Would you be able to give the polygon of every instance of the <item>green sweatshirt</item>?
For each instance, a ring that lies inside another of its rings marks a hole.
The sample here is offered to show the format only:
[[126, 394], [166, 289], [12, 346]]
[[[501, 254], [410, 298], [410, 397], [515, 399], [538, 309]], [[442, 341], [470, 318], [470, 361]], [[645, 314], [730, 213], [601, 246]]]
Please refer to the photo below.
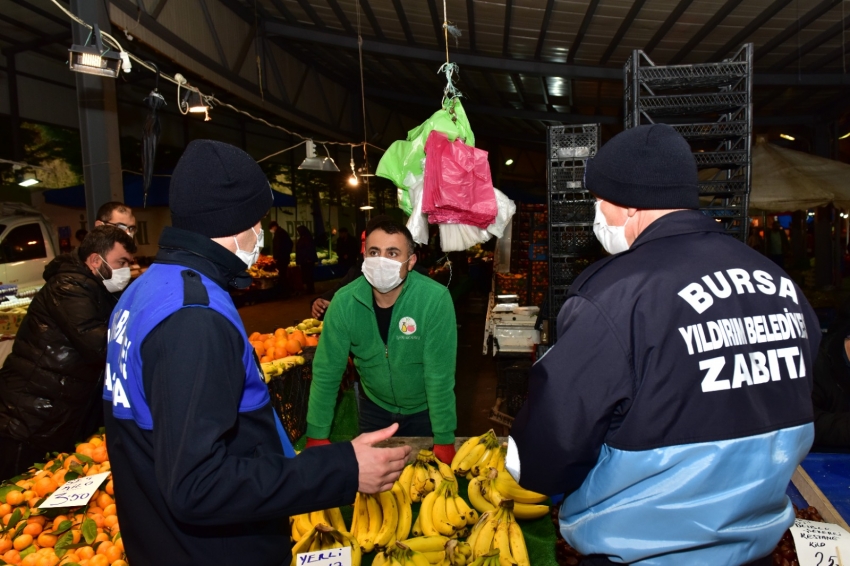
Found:
[[416, 272], [409, 272], [393, 309], [387, 344], [381, 339], [373, 306], [372, 287], [364, 277], [360, 277], [338, 291], [327, 309], [323, 330], [313, 363], [313, 379], [309, 396], [307, 437], [323, 440], [329, 436], [338, 391], [350, 351], [361, 378], [361, 385], [368, 398], [387, 411], [406, 415], [429, 410], [435, 444], [453, 444], [457, 421], [454, 390], [457, 346], [457, 329], [454, 308], [447, 288]]

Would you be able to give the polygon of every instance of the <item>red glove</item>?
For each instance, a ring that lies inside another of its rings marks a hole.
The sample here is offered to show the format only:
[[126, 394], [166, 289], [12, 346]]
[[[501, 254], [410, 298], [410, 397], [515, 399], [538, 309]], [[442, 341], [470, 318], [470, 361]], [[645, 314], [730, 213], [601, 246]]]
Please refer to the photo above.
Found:
[[[441, 445], [434, 445], [433, 450], [435, 456], [441, 461], [446, 464], [451, 464], [456, 452], [454, 444], [443, 444]], [[308, 446], [309, 444], [309, 438], [308, 440]]]
[[317, 446], [328, 445], [332, 443], [327, 439], [314, 439], [308, 437], [306, 442], [305, 449]]

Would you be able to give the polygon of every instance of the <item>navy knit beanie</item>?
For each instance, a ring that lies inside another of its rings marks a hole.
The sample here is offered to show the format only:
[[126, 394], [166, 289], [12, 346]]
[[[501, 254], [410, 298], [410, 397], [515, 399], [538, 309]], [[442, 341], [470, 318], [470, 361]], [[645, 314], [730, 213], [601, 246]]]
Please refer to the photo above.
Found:
[[637, 126], [620, 133], [606, 143], [586, 165], [585, 183], [588, 190], [603, 199], [622, 206], [643, 209], [699, 209], [699, 197], [697, 166], [690, 147], [684, 138], [670, 126], [663, 124]]
[[169, 200], [173, 227], [191, 231], [212, 238], [236, 235], [252, 227], [266, 215], [273, 203], [273, 199], [268, 179], [259, 166], [247, 153], [232, 145], [212, 140], [194, 140], [187, 147], [180, 159], [171, 177]]

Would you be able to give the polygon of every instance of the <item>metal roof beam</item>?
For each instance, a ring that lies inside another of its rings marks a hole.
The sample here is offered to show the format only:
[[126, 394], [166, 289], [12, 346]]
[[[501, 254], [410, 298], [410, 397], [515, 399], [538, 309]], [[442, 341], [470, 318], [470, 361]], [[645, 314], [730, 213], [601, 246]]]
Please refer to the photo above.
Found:
[[64, 27], [69, 27], [70, 23], [68, 20], [61, 18], [34, 5], [24, 0], [11, 0], [16, 4], [25, 8], [55, 23]]
[[470, 50], [473, 52], [477, 52], [476, 41], [475, 25], [474, 10], [474, 5], [473, 0], [466, 0], [467, 8], [467, 19], [468, 31], [470, 46]]
[[505, 57], [509, 57], [509, 43], [511, 27], [512, 11], [512, 0], [506, 0], [505, 11], [505, 16], [503, 38], [503, 42], [502, 55]]
[[319, 16], [308, 0], [296, 0], [300, 6], [317, 27], [322, 29], [326, 28], [326, 24], [324, 22]]
[[591, 0], [589, 4], [582, 22], [567, 55], [567, 62], [570, 63], [574, 62], [575, 55], [579, 47], [588, 28], [599, 3], [599, 0]]
[[292, 23], [296, 23], [299, 21], [297, 19], [281, 0], [271, 0], [271, 1], [275, 8], [288, 22]]
[[385, 36], [375, 15], [368, 0], [359, 0], [360, 5], [364, 12], [371, 26], [376, 37], [384, 40]]
[[401, 0], [392, 0], [394, 7], [407, 42], [412, 45], [416, 43], [413, 33], [405, 13]]
[[340, 6], [337, 0], [326, 0], [334, 13], [345, 31], [347, 33], [351, 35], [355, 35], [355, 30], [354, 30], [344, 12]]
[[534, 58], [540, 61], [542, 52], [552, 13], [554, 5], [554, 0], [548, 0], [545, 9], [537, 44], [535, 50]]
[[205, 0], [198, 0], [202, 10], [206, 23], [214, 42], [221, 63], [224, 67], [228, 67], [227, 59], [221, 42], [213, 22], [212, 18]]
[[600, 61], [599, 65], [605, 65], [608, 61], [633, 23], [646, 1], [647, 0], [634, 0], [633, 4], [619, 28], [606, 49]]
[[169, 0], [160, 0], [150, 15], [151, 15], [156, 21], [163, 10], [168, 1]]
[[59, 42], [67, 42], [71, 40], [71, 33], [70, 28], [67, 31], [57, 34], [22, 43], [16, 43], [10, 40], [15, 46], [3, 49], [3, 53], [13, 54], [31, 50], [38, 51], [42, 48]]
[[644, 53], [649, 55], [671, 29], [694, 0], [680, 0], [679, 4], [675, 8], [653, 36], [649, 42], [643, 49]]
[[743, 0], [728, 0], [700, 29], [685, 45], [679, 52], [670, 59], [669, 64], [674, 65], [679, 63], [702, 41], [733, 11], [734, 11]]
[[798, 33], [842, 1], [843, 0], [823, 0], [823, 1], [790, 25], [782, 32], [754, 51], [753, 60], [755, 62]]
[[432, 22], [434, 28], [437, 45], [441, 45], [444, 41], [444, 34], [442, 28], [442, 24], [437, 9], [436, 0], [427, 0]]
[[850, 14], [841, 21], [837, 22], [797, 49], [791, 52], [770, 68], [772, 70], [780, 70], [815, 49], [819, 47], [837, 35], [841, 34], [843, 30], [850, 26]]
[[739, 46], [753, 33], [766, 23], [793, 0], [775, 0], [775, 1], [735, 35], [713, 54], [710, 60], [715, 61], [719, 61], [731, 51]]
[[[606, 80], [621, 82], [623, 78], [622, 69], [572, 65], [539, 61], [519, 60], [452, 51], [452, 60], [460, 65], [502, 72], [519, 72], [527, 74]], [[266, 29], [269, 34], [290, 39], [357, 50], [357, 38], [329, 31], [322, 31], [301, 26], [295, 26], [274, 20], [266, 23]], [[363, 51], [383, 55], [441, 63], [445, 61], [445, 50], [424, 48], [399, 43], [363, 38]]]

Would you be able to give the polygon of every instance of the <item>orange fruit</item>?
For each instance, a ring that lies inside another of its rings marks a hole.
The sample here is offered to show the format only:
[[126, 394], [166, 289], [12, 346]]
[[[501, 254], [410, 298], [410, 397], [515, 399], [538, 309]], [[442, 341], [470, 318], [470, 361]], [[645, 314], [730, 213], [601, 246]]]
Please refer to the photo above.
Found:
[[289, 354], [296, 354], [301, 351], [303, 347], [302, 343], [294, 339], [290, 339], [286, 344], [286, 351]]
[[105, 445], [101, 445], [93, 449], [91, 458], [98, 464], [105, 462], [108, 458], [107, 450]]
[[37, 523], [43, 527], [47, 523], [47, 517], [43, 515], [31, 515], [27, 520], [27, 524]]
[[264, 344], [259, 342], [255, 342], [254, 341], [253, 346], [257, 355], [261, 356], [265, 355], [266, 350]]
[[63, 556], [61, 560], [64, 563], [77, 563], [81, 560], [78, 554], [74, 552], [69, 552]]
[[271, 338], [264, 341], [264, 346], [266, 351], [274, 349], [276, 341], [274, 338]]
[[34, 489], [35, 493], [40, 497], [44, 497], [56, 490], [58, 487], [58, 485], [54, 479], [47, 477], [43, 477], [35, 482]]
[[49, 548], [53, 548], [58, 540], [57, 536], [47, 533], [41, 533], [38, 537], [37, 542], [39, 546]]
[[72, 540], [73, 544], [79, 544], [81, 539], [81, 530], [76, 529], [72, 529], [71, 531], [72, 535]]
[[69, 469], [72, 464], [75, 463], [82, 465], [84, 464], [76, 457], [77, 456], [71, 455], [64, 459], [63, 466], [65, 470]]
[[107, 558], [110, 564], [112, 564], [118, 560], [123, 559], [123, 552], [119, 549], [113, 545], [109, 548], [108, 548], [104, 554]]
[[318, 345], [318, 339], [314, 336], [306, 336], [306, 340], [307, 342], [306, 346], [309, 346], [314, 347]]
[[115, 547], [118, 548], [123, 552], [124, 552], [124, 545], [123, 538], [118, 538], [114, 543]]
[[19, 551], [13, 549], [6, 552], [3, 556], [3, 560], [9, 564], [15, 565], [19, 565], [21, 563], [21, 559]]
[[63, 485], [65, 482], [65, 478], [64, 478], [66, 471], [65, 469], [61, 469], [56, 472], [52, 476], [54, 481], [59, 485]]
[[37, 561], [42, 557], [34, 553], [29, 555], [22, 560], [20, 564], [22, 566], [37, 566]]
[[[114, 504], [114, 498], [107, 494], [101, 492], [97, 499], [97, 506], [104, 510], [109, 506]], [[107, 515], [103, 511], [102, 514]]]
[[0, 538], [0, 554], [4, 553], [12, 548], [12, 542], [11, 538], [7, 535], [2, 535]]
[[118, 522], [117, 522], [110, 528], [110, 532], [114, 535], [120, 533], [120, 526]]
[[27, 501], [32, 498], [36, 496], [37, 496], [36, 492], [31, 489], [29, 489], [22, 492], [22, 496], [25, 501]]
[[288, 336], [287, 335], [286, 330], [283, 328], [279, 328], [275, 330], [274, 335], [276, 338], [280, 338]]
[[58, 515], [53, 521], [52, 526], [52, 530], [58, 530], [62, 522], [69, 520], [67, 516], [65, 515]]
[[253, 332], [249, 337], [249, 341], [252, 342], [253, 342], [257, 341], [260, 337], [260, 333], [258, 332]]
[[23, 493], [15, 490], [12, 490], [7, 493], [6, 498], [6, 503], [11, 506], [16, 506], [21, 504], [24, 500]]
[[94, 555], [89, 561], [88, 566], [109, 566], [108, 558], [104, 555]]
[[112, 542], [107, 540], [107, 541], [102, 542], [98, 547], [96, 551], [96, 554], [101, 555], [105, 555], [108, 550], [115, 545]]
[[91, 443], [82, 443], [76, 446], [75, 453], [81, 454], [86, 456], [91, 457], [91, 454], [94, 447]]
[[13, 545], [14, 549], [20, 551], [25, 549], [32, 545], [33, 541], [33, 536], [28, 534], [22, 534], [13, 540]]
[[109, 536], [101, 531], [97, 535], [95, 539], [95, 542], [102, 542], [109, 541]]
[[125, 560], [121, 559], [112, 563], [112, 566], [129, 566], [127, 562]]
[[306, 336], [301, 330], [297, 330], [289, 335], [289, 340], [297, 340], [302, 346], [306, 345]]
[[90, 439], [89, 440], [89, 444], [90, 444], [95, 447], [102, 445], [105, 442], [99, 437], [95, 436]]
[[260, 363], [268, 363], [274, 361], [272, 357], [268, 356], [264, 356], [260, 358]]
[[116, 516], [117, 510], [116, 506], [113, 502], [105, 507], [104, 508], [103, 513], [104, 517], [112, 516]]
[[114, 495], [114, 487], [113, 480], [110, 479], [106, 485], [105, 490], [108, 494], [113, 495]]
[[104, 517], [101, 513], [96, 513], [89, 516], [89, 518], [93, 520], [96, 524], [98, 528], [99, 528], [103, 527], [104, 521]]
[[90, 546], [86, 546], [79, 548], [75, 551], [81, 560], [87, 560], [91, 558], [95, 555], [94, 549]]
[[8, 513], [2, 517], [2, 524], [4, 525], [8, 525], [12, 515], [12, 513]]
[[104, 526], [111, 529], [114, 525], [118, 523], [118, 519], [117, 515], [109, 515], [111, 516], [106, 516], [104, 519]]
[[36, 523], [27, 524], [27, 525], [22, 532], [27, 535], [31, 535], [32, 537], [36, 537], [42, 533], [43, 528], [40, 524]]
[[33, 496], [32, 498], [27, 501], [27, 505], [30, 509], [35, 508], [37, 504], [41, 501], [41, 498], [37, 497], [38, 496]]
[[0, 504], [0, 517], [1, 517], [12, 512], [12, 506], [7, 503], [2, 503], [4, 504]]
[[284, 346], [279, 346], [275, 348], [274, 355], [274, 359], [279, 359], [287, 356], [289, 353], [288, 347], [286, 345]]

